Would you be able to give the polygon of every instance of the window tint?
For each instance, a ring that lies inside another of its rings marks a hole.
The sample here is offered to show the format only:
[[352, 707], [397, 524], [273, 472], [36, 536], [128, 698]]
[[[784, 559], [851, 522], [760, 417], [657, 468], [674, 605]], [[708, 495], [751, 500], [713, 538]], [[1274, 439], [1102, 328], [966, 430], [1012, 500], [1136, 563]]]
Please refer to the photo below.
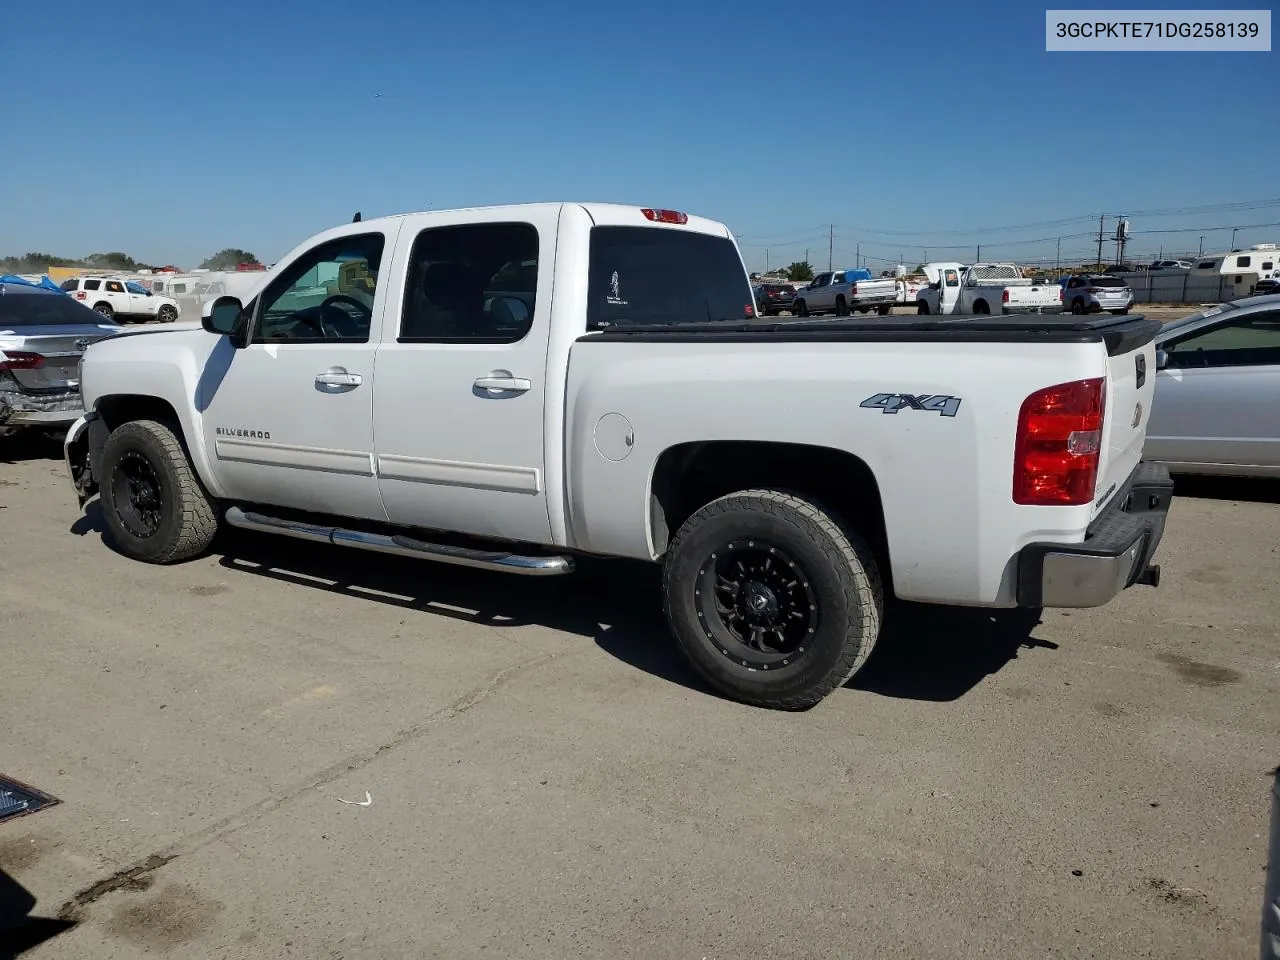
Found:
[[1261, 266], [1261, 269], [1266, 270], [1272, 270], [1274, 267], [1274, 261], [1264, 261]]
[[1207, 261], [1202, 261], [1197, 264], [1197, 269], [1202, 269], [1207, 270], [1214, 269], [1215, 265], [1215, 261], [1209, 260]]
[[74, 291], [77, 287], [78, 280], [76, 278], [72, 278], [64, 281], [60, 286], [62, 290], [67, 292]]
[[1126, 282], [1122, 278], [1113, 276], [1098, 276], [1090, 279], [1089, 286], [1100, 288], [1122, 288], [1126, 286]]
[[1280, 364], [1280, 311], [1253, 313], [1233, 318], [1209, 330], [1201, 331], [1167, 342], [1164, 347], [1168, 354], [1170, 367], [1186, 368]]
[[513, 343], [522, 339], [532, 327], [537, 292], [538, 232], [528, 223], [488, 223], [424, 229], [417, 237], [411, 250], [399, 342], [456, 342]]
[[1238, 268], [1245, 268], [1251, 266], [1251, 257], [1247, 256], [1238, 256], [1236, 264]]
[[186, 283], [173, 283], [170, 288], [171, 292], [176, 293], [185, 293], [187, 289]]
[[86, 290], [96, 291], [100, 289], [101, 281], [95, 279], [83, 280], [83, 289]]
[[0, 296], [0, 329], [23, 325], [76, 325], [111, 326], [115, 325], [75, 299], [62, 294], [20, 293], [7, 292]]
[[587, 323], [592, 330], [612, 326], [692, 324], [719, 321], [742, 322], [754, 315], [752, 296], [739, 254], [731, 239], [696, 232], [654, 227], [609, 227], [594, 227], [591, 233]]
[[385, 236], [377, 233], [343, 237], [321, 245], [296, 260], [263, 293], [254, 331], [254, 342], [367, 342], [370, 335], [374, 299]]
[[953, 269], [944, 270], [945, 286], [950, 287], [958, 287], [960, 284], [959, 274], [957, 270]]

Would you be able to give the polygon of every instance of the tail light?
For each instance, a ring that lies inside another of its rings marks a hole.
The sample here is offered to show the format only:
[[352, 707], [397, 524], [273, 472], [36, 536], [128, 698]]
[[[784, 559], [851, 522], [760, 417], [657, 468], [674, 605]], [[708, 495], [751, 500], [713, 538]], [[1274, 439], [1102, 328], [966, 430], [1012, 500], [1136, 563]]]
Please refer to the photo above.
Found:
[[653, 222], [683, 225], [688, 223], [688, 216], [684, 213], [677, 211], [664, 209], [642, 208], [641, 212], [647, 219]]
[[1015, 448], [1013, 484], [1013, 501], [1023, 505], [1081, 505], [1089, 503], [1093, 498], [1100, 458], [1105, 401], [1105, 378], [1094, 378], [1057, 385], [1033, 393], [1024, 400], [1019, 411]]
[[851, 295], [857, 295], [858, 291], [858, 285], [855, 281], [851, 286]]
[[1002, 291], [1002, 303], [1006, 304], [1009, 302], [1010, 298], [1009, 290], [1007, 288]]
[[1064, 289], [1060, 284], [1057, 289], [1058, 296], [1059, 302], [1064, 301]]
[[44, 357], [37, 353], [18, 351], [6, 351], [0, 352], [0, 371], [34, 369], [41, 367], [44, 362]]
[[1102, 292], [1102, 288], [1090, 287], [1086, 289], [1088, 293], [1096, 295]]
[[74, 294], [74, 298], [81, 301], [87, 299], [87, 294], [83, 291], [76, 291]]

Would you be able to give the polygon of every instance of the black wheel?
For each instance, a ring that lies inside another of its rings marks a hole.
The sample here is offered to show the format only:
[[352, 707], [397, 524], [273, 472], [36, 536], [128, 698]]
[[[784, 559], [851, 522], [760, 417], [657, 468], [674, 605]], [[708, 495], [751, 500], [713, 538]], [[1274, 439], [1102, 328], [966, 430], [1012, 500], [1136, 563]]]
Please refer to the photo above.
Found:
[[1086, 313], [1083, 300], [1079, 298], [1077, 298], [1072, 301], [1070, 311], [1072, 314], [1081, 315]]
[[793, 314], [803, 317], [809, 316], [807, 305], [804, 300], [799, 300], [795, 302]]
[[171, 323], [176, 321], [178, 314], [176, 308], [168, 304], [161, 306], [157, 314], [158, 321], [162, 323]]
[[113, 540], [122, 553], [136, 560], [161, 564], [187, 559], [204, 552], [217, 532], [218, 522], [211, 500], [192, 468], [181, 442], [169, 427], [156, 421], [133, 421], [116, 428], [109, 436], [103, 454], [101, 492], [102, 509]]
[[841, 317], [848, 316], [850, 312], [846, 301], [843, 296], [837, 296], [835, 303], [835, 311], [836, 315]]
[[889, 315], [891, 310], [891, 305], [885, 304], [886, 305], [881, 305], [876, 308], [877, 315], [884, 316]]
[[93, 308], [98, 314], [110, 320], [114, 318], [114, 311], [111, 305], [105, 302], [98, 302]]
[[667, 619], [679, 645], [694, 669], [716, 690], [744, 704], [797, 711], [814, 706], [853, 675], [871, 654], [880, 630], [883, 602], [879, 573], [866, 542], [817, 504], [786, 492], [764, 489], [729, 494], [701, 508], [681, 527], [669, 549], [664, 567], [664, 602]]
[[926, 301], [917, 301], [917, 315], [929, 315], [931, 311]]
[[1116, 315], [1126, 315], [1130, 312], [1130, 308], [1128, 307], [1118, 310], [1110, 311]]
[[978, 300], [974, 306], [974, 314], [983, 315], [987, 315], [991, 312], [988, 303], [984, 300]]

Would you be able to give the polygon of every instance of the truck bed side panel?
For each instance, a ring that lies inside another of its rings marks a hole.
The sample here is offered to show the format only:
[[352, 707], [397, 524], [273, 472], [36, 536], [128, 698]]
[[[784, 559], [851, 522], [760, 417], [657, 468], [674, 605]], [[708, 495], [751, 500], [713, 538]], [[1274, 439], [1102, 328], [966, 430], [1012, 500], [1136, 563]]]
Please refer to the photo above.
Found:
[[[786, 441], [840, 449], [858, 455], [876, 475], [883, 503], [896, 593], [906, 599], [1005, 606], [1013, 602], [1013, 557], [1024, 544], [1038, 540], [1081, 541], [1092, 507], [1018, 507], [1011, 498], [1014, 438], [1021, 399], [1044, 386], [1101, 374], [1107, 357], [1100, 342], [989, 343], [975, 342], [720, 342], [590, 341], [575, 342], [570, 359], [566, 408], [568, 436], [567, 489], [571, 543], [586, 551], [653, 559], [648, 485], [661, 452], [680, 443], [717, 440]], [[884, 406], [860, 406], [882, 394], [957, 398], [955, 416], [909, 406], [887, 414]]]

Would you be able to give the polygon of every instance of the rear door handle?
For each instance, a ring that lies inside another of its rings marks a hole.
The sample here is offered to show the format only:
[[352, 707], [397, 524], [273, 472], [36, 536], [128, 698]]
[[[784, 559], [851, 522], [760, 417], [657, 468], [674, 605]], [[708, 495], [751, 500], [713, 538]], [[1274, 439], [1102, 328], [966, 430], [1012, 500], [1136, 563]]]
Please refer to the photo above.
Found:
[[533, 383], [528, 379], [518, 378], [507, 376], [488, 376], [478, 378], [473, 382], [476, 388], [499, 392], [528, 392], [531, 388]]
[[359, 386], [362, 382], [362, 377], [358, 374], [351, 374], [341, 367], [334, 367], [315, 376], [315, 383], [319, 385], [334, 386]]

